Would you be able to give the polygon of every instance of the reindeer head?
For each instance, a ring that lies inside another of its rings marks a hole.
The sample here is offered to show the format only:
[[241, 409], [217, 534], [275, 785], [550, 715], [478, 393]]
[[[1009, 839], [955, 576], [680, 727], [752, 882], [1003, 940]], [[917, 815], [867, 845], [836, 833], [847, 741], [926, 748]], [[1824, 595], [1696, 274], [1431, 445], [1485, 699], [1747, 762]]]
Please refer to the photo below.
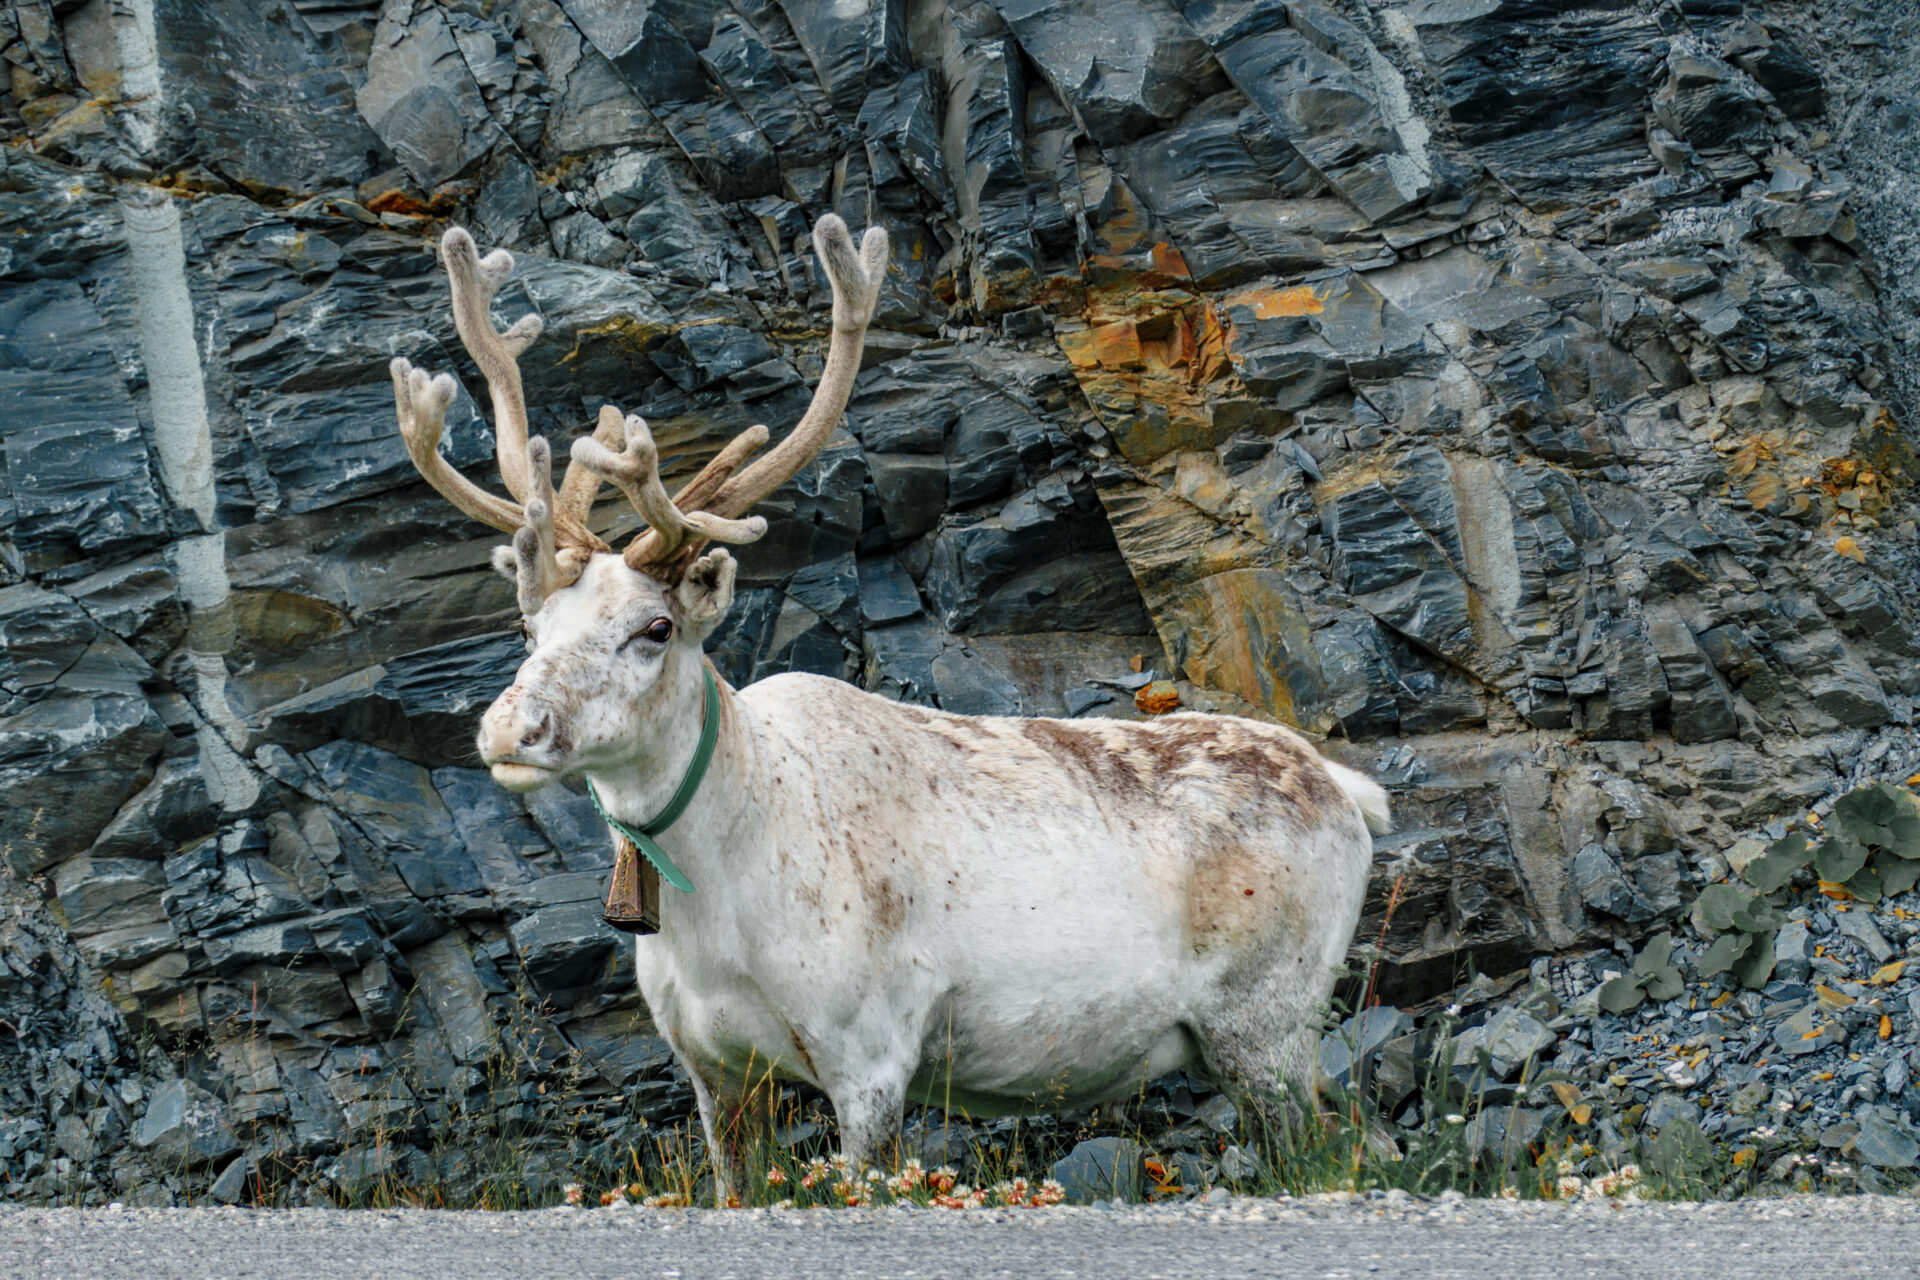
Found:
[[[562, 774], [644, 758], [686, 689], [699, 687], [703, 641], [722, 620], [731, 601], [735, 564], [726, 550], [701, 551], [708, 542], [745, 543], [763, 536], [766, 521], [747, 512], [813, 459], [845, 410], [886, 267], [887, 235], [869, 228], [857, 254], [839, 217], [822, 216], [812, 236], [833, 291], [833, 328], [824, 372], [807, 412], [784, 441], [751, 465], [742, 466], [770, 437], [758, 424], [732, 441], [671, 498], [660, 479], [658, 451], [644, 419], [604, 407], [594, 434], [574, 441], [564, 481], [554, 490], [548, 442], [529, 435], [517, 357], [541, 332], [538, 316], [527, 315], [504, 332], [494, 330], [488, 305], [513, 268], [505, 250], [480, 259], [471, 236], [452, 227], [442, 240], [457, 331], [487, 380], [494, 408], [499, 470], [513, 501], [490, 494], [453, 469], [436, 450], [456, 387], [450, 375], [432, 377], [399, 358], [392, 363], [400, 427], [415, 466], [438, 491], [471, 517], [513, 536], [512, 546], [495, 550], [494, 566], [516, 583], [530, 657], [483, 718], [477, 745], [497, 782], [515, 790], [532, 790]], [[602, 481], [617, 485], [648, 525], [618, 554], [587, 527]]]

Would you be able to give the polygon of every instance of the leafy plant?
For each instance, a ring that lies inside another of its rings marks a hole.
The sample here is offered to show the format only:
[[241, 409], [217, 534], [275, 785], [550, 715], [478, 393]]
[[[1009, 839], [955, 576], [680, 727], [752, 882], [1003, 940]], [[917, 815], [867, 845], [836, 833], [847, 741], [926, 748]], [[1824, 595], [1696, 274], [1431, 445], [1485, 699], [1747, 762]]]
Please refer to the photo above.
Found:
[[1920, 882], [1920, 806], [1911, 793], [1882, 783], [1847, 793], [1837, 801], [1831, 830], [1817, 846], [1801, 833], [1787, 833], [1745, 867], [1740, 880], [1707, 886], [1698, 897], [1691, 920], [1701, 934], [1712, 939], [1697, 968], [1702, 979], [1728, 971], [1745, 987], [1758, 990], [1770, 979], [1775, 963], [1773, 937], [1783, 922], [1777, 897], [1798, 872], [1810, 865], [1825, 888], [1871, 904], [1884, 894], [1905, 892]]
[[1912, 794], [1885, 784], [1878, 784], [1843, 795], [1835, 805], [1833, 828], [1813, 854], [1813, 861], [1822, 881], [1842, 887], [1855, 898], [1871, 904], [1884, 894], [1904, 893], [1920, 881], [1920, 810]]
[[1607, 1012], [1619, 1014], [1632, 1010], [1650, 996], [1657, 1001], [1675, 999], [1685, 988], [1679, 969], [1670, 963], [1672, 940], [1671, 933], [1663, 932], [1652, 937], [1634, 961], [1630, 972], [1610, 979], [1600, 987], [1598, 998], [1599, 1006]]
[[[1751, 990], [1765, 986], [1775, 965], [1774, 934], [1783, 921], [1775, 903], [1754, 888], [1729, 882], [1706, 887], [1695, 904], [1694, 924], [1714, 939], [1696, 967], [1702, 979], [1731, 970], [1736, 980]], [[1762, 875], [1762, 883], [1783, 884], [1806, 861], [1805, 840], [1791, 835], [1778, 842], [1748, 868], [1749, 873], [1764, 862], [1769, 864]]]

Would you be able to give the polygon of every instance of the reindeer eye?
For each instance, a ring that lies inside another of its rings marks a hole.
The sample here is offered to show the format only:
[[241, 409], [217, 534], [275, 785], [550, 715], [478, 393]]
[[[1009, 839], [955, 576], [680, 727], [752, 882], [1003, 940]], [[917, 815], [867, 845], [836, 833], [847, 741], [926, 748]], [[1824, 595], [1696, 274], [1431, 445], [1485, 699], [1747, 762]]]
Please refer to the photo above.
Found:
[[649, 624], [643, 633], [648, 640], [656, 644], [666, 644], [672, 634], [672, 624], [668, 618], [657, 618]]

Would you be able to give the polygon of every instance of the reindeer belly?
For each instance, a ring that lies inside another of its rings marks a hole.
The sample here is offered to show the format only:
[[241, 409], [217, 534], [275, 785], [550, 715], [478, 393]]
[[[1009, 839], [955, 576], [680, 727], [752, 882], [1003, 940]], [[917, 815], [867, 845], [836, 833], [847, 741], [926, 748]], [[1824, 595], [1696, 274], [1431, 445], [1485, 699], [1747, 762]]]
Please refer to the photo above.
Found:
[[[1172, 1071], [1198, 1066], [1195, 1042], [1183, 1024], [1173, 1023], [1165, 1026], [1116, 1028], [1119, 1037], [1102, 1041], [1075, 1036], [1019, 1045], [1003, 1042], [994, 1049], [977, 1045], [966, 1051], [947, 1052], [944, 1045], [930, 1046], [909, 1086], [909, 1094], [924, 1104], [978, 1116], [1032, 1114], [1087, 1107], [1136, 1092], [1145, 1082]], [[1094, 1036], [1099, 1029], [1083, 1028]]]

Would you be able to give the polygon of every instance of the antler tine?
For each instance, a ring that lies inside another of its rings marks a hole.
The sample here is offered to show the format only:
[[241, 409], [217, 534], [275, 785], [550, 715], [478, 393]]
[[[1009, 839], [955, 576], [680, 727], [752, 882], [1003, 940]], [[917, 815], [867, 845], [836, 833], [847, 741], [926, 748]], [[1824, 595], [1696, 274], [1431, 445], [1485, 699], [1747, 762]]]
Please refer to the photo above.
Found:
[[766, 531], [766, 521], [756, 515], [744, 520], [729, 520], [701, 510], [678, 510], [660, 482], [660, 455], [644, 417], [630, 414], [622, 425], [626, 430], [626, 450], [616, 454], [600, 442], [610, 420], [620, 420], [620, 412], [609, 404], [601, 410], [601, 426], [590, 436], [574, 440], [574, 461], [620, 488], [648, 528], [626, 547], [626, 562], [638, 570], [648, 570], [676, 557], [688, 539], [714, 539], [728, 543], [750, 543]]
[[528, 501], [529, 483], [527, 445], [528, 417], [517, 357], [539, 336], [543, 324], [537, 313], [524, 316], [503, 333], [494, 329], [489, 310], [491, 301], [513, 271], [513, 255], [500, 249], [481, 260], [471, 235], [461, 227], [451, 227], [442, 237], [442, 250], [450, 282], [455, 325], [462, 342], [487, 381], [494, 410], [498, 461], [503, 481], [511, 494], [522, 503]]
[[434, 376], [412, 366], [404, 357], [389, 362], [395, 393], [399, 427], [414, 466], [431, 485], [465, 514], [501, 532], [513, 532], [522, 524], [523, 508], [485, 491], [457, 471], [437, 451], [445, 423], [445, 414], [455, 398], [457, 386], [450, 374]]
[[624, 554], [628, 566], [644, 571], [656, 569], [675, 559], [688, 541], [695, 539], [742, 543], [756, 540], [764, 534], [767, 522], [758, 516], [736, 521], [701, 511], [684, 511], [668, 497], [659, 475], [657, 446], [644, 419], [634, 414], [624, 417], [625, 450], [617, 455], [600, 442], [610, 423], [621, 421], [618, 409], [606, 405], [601, 411], [601, 422], [594, 435], [576, 440], [572, 447], [572, 461], [618, 486], [650, 528], [630, 542]]
[[555, 495], [551, 481], [551, 449], [544, 437], [534, 437], [527, 442], [526, 457], [532, 492], [524, 507], [525, 519], [513, 540], [519, 607], [524, 615], [536, 614], [548, 594], [571, 581], [578, 571], [571, 574], [564, 572], [557, 556], [554, 519]]
[[[559, 491], [559, 509], [562, 516], [584, 525], [589, 517], [603, 481], [599, 475], [570, 457], [568, 466]], [[603, 410], [592, 437], [604, 448], [616, 451], [625, 447], [624, 421], [617, 412], [609, 414]]]
[[810, 406], [792, 432], [778, 446], [722, 486], [707, 507], [717, 515], [737, 518], [786, 482], [817, 454], [843, 413], [857, 375], [866, 332], [875, 312], [888, 261], [888, 235], [882, 227], [868, 228], [857, 255], [843, 220], [829, 213], [817, 221], [813, 239], [833, 291], [832, 333], [825, 368]]
[[716, 455], [673, 499], [675, 505], [684, 511], [701, 509], [741, 465], [769, 440], [769, 431], [764, 425], [756, 424], [740, 434]]

